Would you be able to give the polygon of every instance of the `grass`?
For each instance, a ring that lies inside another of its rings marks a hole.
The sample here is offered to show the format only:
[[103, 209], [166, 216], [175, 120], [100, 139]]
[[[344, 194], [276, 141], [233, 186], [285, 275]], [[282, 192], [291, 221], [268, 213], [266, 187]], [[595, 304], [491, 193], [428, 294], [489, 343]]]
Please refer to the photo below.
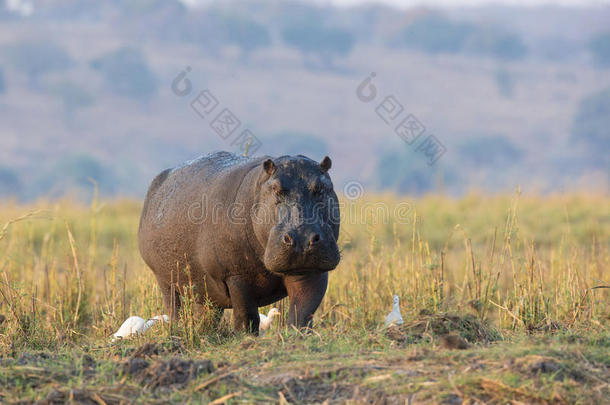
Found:
[[[598, 403], [610, 395], [609, 275], [610, 201], [606, 196], [580, 194], [541, 197], [472, 195], [459, 199], [431, 196], [411, 201], [381, 194], [345, 204], [341, 239], [342, 263], [331, 275], [329, 289], [315, 319], [315, 330], [308, 334], [285, 328], [285, 313], [267, 336], [257, 339], [237, 334], [225, 322], [217, 329], [206, 314], [195, 317], [188, 301], [180, 320], [137, 339], [111, 344], [109, 337], [130, 314], [148, 317], [163, 313], [160, 295], [153, 276], [139, 256], [136, 235], [141, 204], [129, 200], [96, 201], [87, 206], [68, 200], [27, 205], [5, 202], [0, 207], [0, 314], [6, 318], [0, 325], [0, 402], [31, 401], [109, 403], [137, 402], [298, 403], [325, 402], [414, 403], [510, 403]], [[391, 308], [392, 293], [399, 295], [405, 324], [399, 328], [382, 329], [383, 318]], [[442, 340], [453, 334], [467, 343], [465, 350], [453, 350]], [[286, 302], [276, 304], [284, 312]]]

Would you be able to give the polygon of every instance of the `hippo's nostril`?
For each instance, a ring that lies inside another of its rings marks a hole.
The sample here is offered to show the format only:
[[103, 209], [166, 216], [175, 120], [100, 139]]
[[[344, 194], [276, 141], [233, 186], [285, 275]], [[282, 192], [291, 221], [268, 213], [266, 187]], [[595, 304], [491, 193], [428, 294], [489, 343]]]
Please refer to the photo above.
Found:
[[287, 245], [292, 246], [294, 245], [294, 241], [291, 236], [288, 233], [284, 235], [283, 239], [283, 243]]
[[317, 234], [313, 234], [310, 239], [309, 244], [310, 247], [316, 244], [320, 241], [320, 235], [316, 233]]

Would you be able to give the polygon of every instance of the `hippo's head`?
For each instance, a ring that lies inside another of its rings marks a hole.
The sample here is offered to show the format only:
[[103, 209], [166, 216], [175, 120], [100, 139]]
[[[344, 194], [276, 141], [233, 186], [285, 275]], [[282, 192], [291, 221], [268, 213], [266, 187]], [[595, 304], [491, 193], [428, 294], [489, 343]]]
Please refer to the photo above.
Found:
[[331, 166], [331, 159], [326, 157], [319, 163], [300, 155], [295, 157], [285, 156], [275, 159], [264, 160], [260, 171], [258, 200], [253, 210], [252, 224], [257, 238], [265, 250], [263, 261], [269, 271], [280, 274], [303, 273], [310, 271], [331, 271], [338, 265], [340, 258], [337, 242], [339, 234], [339, 204], [328, 171]]

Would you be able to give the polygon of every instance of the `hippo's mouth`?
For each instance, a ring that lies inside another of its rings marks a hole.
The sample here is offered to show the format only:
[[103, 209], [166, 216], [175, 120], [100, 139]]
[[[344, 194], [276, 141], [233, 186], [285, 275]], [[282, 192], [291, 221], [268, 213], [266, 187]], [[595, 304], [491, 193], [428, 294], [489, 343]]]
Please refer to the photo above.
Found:
[[286, 255], [278, 256], [265, 253], [264, 263], [267, 269], [271, 272], [280, 275], [284, 275], [322, 273], [328, 272], [333, 270], [339, 265], [340, 256], [337, 248], [336, 254], [325, 255], [323, 258], [317, 256], [313, 261], [311, 257], [301, 258], [296, 258]]
[[277, 271], [278, 270], [270, 270], [272, 273], [283, 276], [290, 275], [296, 275], [294, 276], [304, 275], [319, 274], [326, 273], [335, 269], [306, 268], [295, 268], [293, 269], [289, 269]]

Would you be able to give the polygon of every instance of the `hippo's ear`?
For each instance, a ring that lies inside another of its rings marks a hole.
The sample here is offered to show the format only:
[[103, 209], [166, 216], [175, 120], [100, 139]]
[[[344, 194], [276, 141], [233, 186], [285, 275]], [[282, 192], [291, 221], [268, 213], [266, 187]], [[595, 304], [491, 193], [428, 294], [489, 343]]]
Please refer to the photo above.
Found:
[[331, 168], [332, 164], [332, 163], [331, 159], [327, 156], [325, 156], [321, 162], [320, 165], [322, 169], [323, 172], [325, 173]]
[[275, 164], [274, 163], [271, 159], [264, 160], [263, 167], [265, 171], [268, 175], [272, 175], [275, 172], [276, 168]]

